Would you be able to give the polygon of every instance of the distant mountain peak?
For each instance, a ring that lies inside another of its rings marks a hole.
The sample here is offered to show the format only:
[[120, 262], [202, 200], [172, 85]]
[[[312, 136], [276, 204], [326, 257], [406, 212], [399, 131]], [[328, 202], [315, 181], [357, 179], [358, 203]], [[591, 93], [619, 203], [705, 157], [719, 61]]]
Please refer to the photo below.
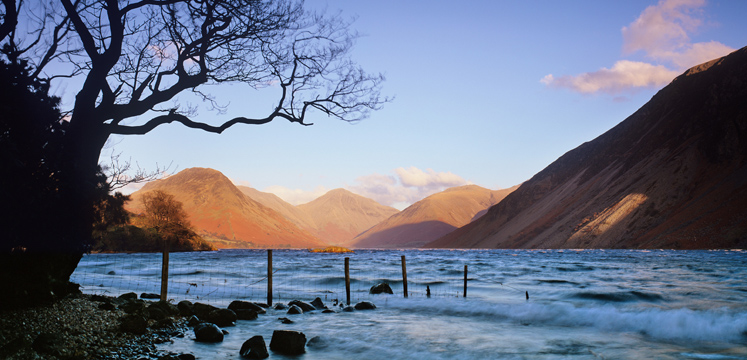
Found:
[[308, 203], [296, 206], [312, 218], [316, 229], [314, 233], [317, 237], [338, 245], [345, 245], [357, 235], [399, 211], [395, 208], [382, 205], [375, 201], [344, 189], [340, 188], [331, 190], [322, 196]]
[[140, 190], [132, 194], [132, 201], [126, 205], [129, 211], [143, 212], [142, 195], [150, 191], [158, 189], [169, 193], [182, 203], [196, 231], [219, 248], [248, 247], [262, 248], [271, 247], [279, 248], [290, 247], [301, 248], [322, 246], [326, 244], [292, 223], [274, 210], [246, 196], [224, 175], [217, 170], [206, 168], [189, 168], [166, 178], [148, 183]]

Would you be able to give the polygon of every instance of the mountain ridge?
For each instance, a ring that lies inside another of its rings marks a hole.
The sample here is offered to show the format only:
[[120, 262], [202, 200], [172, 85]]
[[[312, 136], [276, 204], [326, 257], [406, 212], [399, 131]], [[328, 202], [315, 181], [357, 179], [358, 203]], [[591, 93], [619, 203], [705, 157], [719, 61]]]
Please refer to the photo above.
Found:
[[197, 232], [219, 248], [244, 247], [256, 248], [279, 247], [301, 248], [322, 246], [327, 245], [305, 230], [300, 229], [278, 213], [243, 194], [230, 180], [217, 170], [202, 168], [189, 168], [169, 177], [148, 183], [131, 196], [132, 200], [125, 206], [127, 210], [136, 213], [143, 213], [142, 194], [155, 190], [162, 190], [171, 194], [183, 204], [184, 209]]
[[468, 223], [476, 218], [480, 212], [499, 202], [507, 195], [518, 187], [500, 190], [489, 190], [476, 185], [466, 185], [447, 189], [441, 192], [433, 194], [417, 202], [400, 212], [381, 222], [353, 239], [351, 246], [358, 248], [392, 248], [419, 247]]
[[747, 86], [747, 47], [723, 57], [695, 66], [676, 78], [636, 112], [602, 135], [571, 150], [549, 165], [488, 211], [485, 216], [428, 244], [433, 247], [492, 248], [677, 248], [681, 249], [745, 247], [747, 243]]
[[371, 199], [353, 193], [341, 188], [331, 190], [318, 198], [307, 203], [298, 205], [297, 208], [303, 211], [311, 217], [316, 227], [312, 234], [335, 245], [346, 245], [357, 235], [389, 217], [400, 211], [394, 208], [382, 205]]

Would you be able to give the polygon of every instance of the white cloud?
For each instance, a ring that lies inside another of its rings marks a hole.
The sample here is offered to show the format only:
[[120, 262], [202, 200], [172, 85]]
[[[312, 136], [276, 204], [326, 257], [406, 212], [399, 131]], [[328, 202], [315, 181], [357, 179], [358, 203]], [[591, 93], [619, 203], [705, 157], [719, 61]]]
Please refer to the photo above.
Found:
[[346, 187], [352, 192], [372, 199], [384, 205], [391, 206], [401, 209], [434, 193], [442, 191], [450, 187], [464, 185], [470, 183], [461, 177], [450, 172], [437, 172], [431, 169], [424, 171], [416, 167], [404, 168], [400, 167], [394, 170], [396, 176], [375, 174], [358, 177], [355, 185]]
[[277, 185], [272, 185], [261, 191], [272, 193], [276, 195], [285, 201], [293, 205], [303, 204], [311, 201], [327, 193], [330, 190], [322, 186], [318, 186], [312, 190], [292, 189]]
[[245, 180], [238, 180], [230, 178], [228, 179], [235, 185], [239, 186], [252, 187], [250, 182]]
[[623, 41], [623, 51], [629, 54], [640, 50], [655, 56], [660, 51], [668, 52], [689, 44], [690, 40], [688, 33], [695, 31], [702, 21], [692, 15], [699, 15], [701, 9], [705, 4], [705, 0], [661, 0], [658, 4], [647, 7], [635, 21], [622, 29]]
[[611, 69], [603, 68], [594, 72], [585, 73], [574, 76], [563, 76], [556, 78], [551, 74], [544, 77], [541, 82], [549, 86], [567, 88], [582, 93], [589, 93], [604, 92], [613, 94], [637, 87], [663, 86], [670, 82], [679, 72], [667, 69], [665, 66], [625, 60], [619, 60]]
[[424, 171], [412, 166], [407, 169], [401, 167], [394, 170], [399, 177], [401, 184], [408, 187], [449, 187], [463, 185], [467, 182], [463, 178], [450, 172], [442, 172], [438, 173], [431, 169]]
[[[658, 4], [647, 7], [635, 21], [622, 28], [623, 44], [623, 52], [628, 55], [641, 51], [648, 58], [652, 59], [653, 63], [624, 60], [617, 61], [612, 68], [605, 68], [595, 71], [573, 76], [567, 75], [556, 77], [550, 74], [539, 81], [547, 86], [558, 88], [567, 88], [580, 93], [594, 93], [598, 92], [617, 93], [643, 87], [662, 87], [686, 69], [701, 63], [726, 55], [735, 50], [716, 41], [692, 43], [689, 34], [695, 31], [701, 24], [702, 8], [706, 4], [705, 0], [661, 0]], [[669, 69], [665, 64], [675, 67]]]

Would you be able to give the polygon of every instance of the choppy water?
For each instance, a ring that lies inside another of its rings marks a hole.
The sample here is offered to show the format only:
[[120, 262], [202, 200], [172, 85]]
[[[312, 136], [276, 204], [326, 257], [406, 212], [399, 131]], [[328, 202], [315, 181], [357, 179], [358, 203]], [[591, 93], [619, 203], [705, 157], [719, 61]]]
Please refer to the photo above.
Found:
[[[287, 329], [305, 332], [307, 339], [318, 336], [327, 341], [327, 348], [309, 348], [299, 359], [562, 359], [747, 359], [747, 251], [647, 251], [605, 250], [561, 251], [483, 250], [457, 251], [442, 250], [360, 251], [353, 254], [315, 254], [304, 251], [273, 251], [273, 302], [285, 302], [295, 298], [308, 301], [319, 295], [329, 306], [334, 299], [345, 300], [343, 258], [349, 256], [353, 302], [370, 299], [378, 309], [351, 313], [286, 315], [284, 311], [271, 310], [257, 321], [239, 321], [221, 344], [199, 344], [191, 336], [160, 346], [163, 350], [192, 353], [203, 359], [238, 359], [242, 342], [255, 335], [263, 335], [268, 346], [273, 330]], [[265, 251], [235, 250], [204, 253], [171, 254], [170, 297], [225, 306], [236, 298], [267, 302], [267, 255]], [[160, 254], [95, 254], [84, 257], [72, 278], [88, 293], [158, 292], [160, 284]], [[369, 286], [381, 281], [391, 283], [396, 295], [367, 295]], [[401, 255], [406, 255], [409, 297], [402, 297]], [[463, 297], [464, 264], [468, 266], [468, 297]], [[280, 324], [277, 317], [290, 317], [295, 324]], [[432, 297], [425, 297], [425, 285], [430, 286]], [[271, 358], [286, 358], [271, 352]]]

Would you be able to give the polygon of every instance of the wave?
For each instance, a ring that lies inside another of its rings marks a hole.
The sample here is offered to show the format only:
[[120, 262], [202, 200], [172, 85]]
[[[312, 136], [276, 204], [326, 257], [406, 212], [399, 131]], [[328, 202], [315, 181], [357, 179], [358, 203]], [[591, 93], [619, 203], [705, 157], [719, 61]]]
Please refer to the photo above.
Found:
[[638, 291], [628, 291], [626, 292], [615, 292], [611, 293], [601, 292], [581, 292], [570, 295], [569, 298], [572, 298], [586, 300], [594, 300], [608, 302], [622, 302], [645, 301], [654, 302], [663, 300], [663, 296], [653, 293], [649, 293]]
[[648, 308], [642, 309], [623, 309], [610, 305], [591, 307], [578, 307], [568, 303], [560, 302], [546, 304], [534, 303], [508, 304], [493, 304], [481, 302], [468, 303], [445, 299], [438, 301], [389, 299], [388, 307], [398, 308], [403, 311], [436, 313], [443, 315], [481, 319], [488, 321], [502, 320], [528, 325], [544, 325], [574, 327], [593, 327], [604, 331], [623, 332], [634, 332], [657, 339], [672, 341], [722, 341], [743, 342], [747, 337], [747, 312], [725, 308], [705, 310]]

